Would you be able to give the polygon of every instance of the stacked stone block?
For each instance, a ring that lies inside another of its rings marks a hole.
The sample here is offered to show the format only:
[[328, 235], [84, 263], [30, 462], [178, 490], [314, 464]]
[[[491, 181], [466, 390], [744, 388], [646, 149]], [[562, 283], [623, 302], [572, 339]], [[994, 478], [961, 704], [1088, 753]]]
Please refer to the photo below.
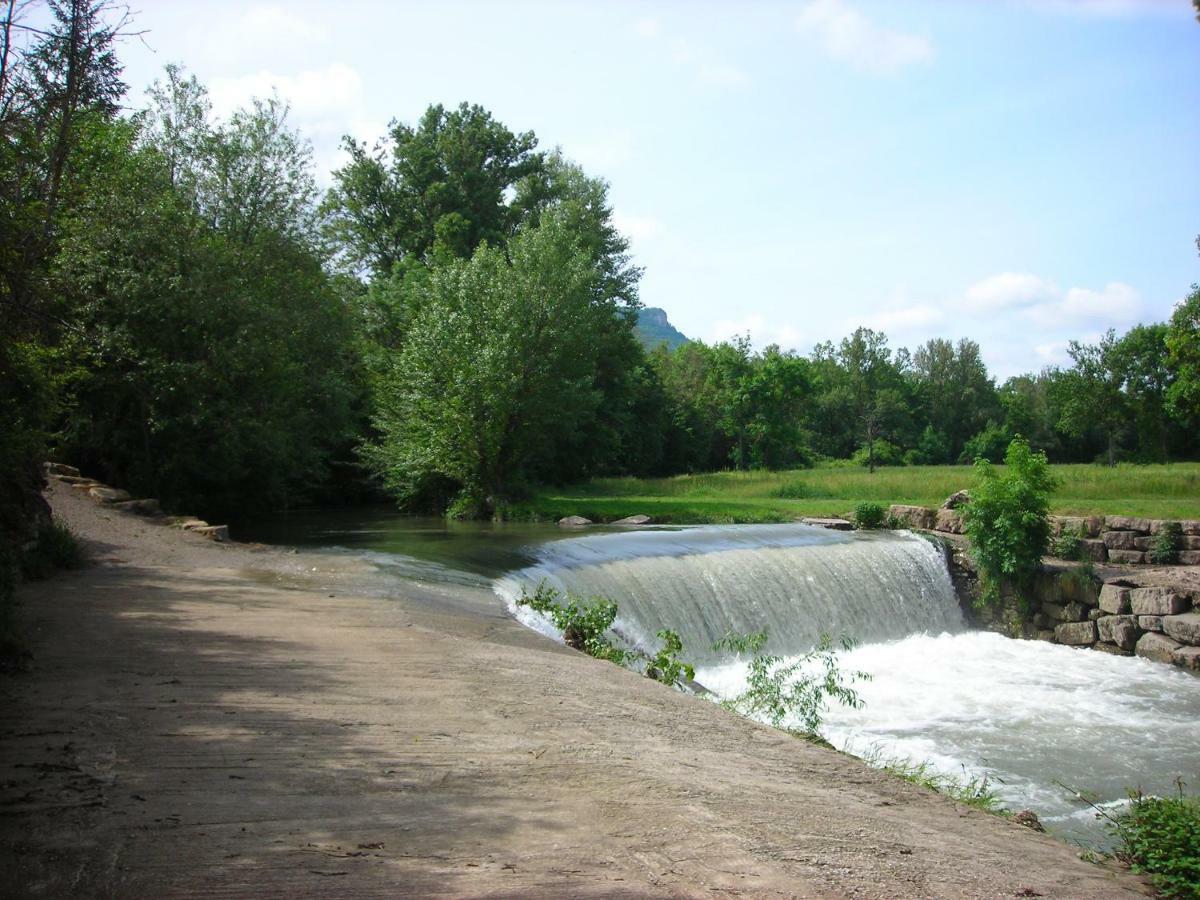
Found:
[[[1066, 531], [1082, 535], [1081, 551], [1090, 561], [1129, 565], [1153, 565], [1148, 555], [1155, 537], [1169, 521], [1125, 516], [1092, 516], [1088, 517], [1051, 517], [1052, 533], [1057, 536]], [[962, 507], [933, 509], [915, 506], [891, 505], [889, 514], [904, 527], [956, 535], [965, 533]], [[1200, 520], [1180, 520], [1179, 565], [1200, 565]]]

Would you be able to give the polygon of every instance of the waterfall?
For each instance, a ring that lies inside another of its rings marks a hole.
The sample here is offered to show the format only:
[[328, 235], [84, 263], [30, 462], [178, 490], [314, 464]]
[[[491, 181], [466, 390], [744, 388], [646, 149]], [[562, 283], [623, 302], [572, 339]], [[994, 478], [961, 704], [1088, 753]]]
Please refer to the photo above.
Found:
[[602, 596], [617, 602], [620, 611], [614, 630], [632, 645], [647, 649], [657, 647], [656, 631], [669, 627], [681, 635], [689, 659], [699, 663], [715, 658], [710, 645], [728, 632], [744, 634], [768, 628], [768, 651], [784, 655], [803, 652], [816, 644], [823, 632], [871, 644], [922, 632], [935, 633], [959, 631], [965, 626], [941, 552], [925, 539], [905, 532], [842, 532], [791, 524], [755, 526], [709, 526], [599, 534], [550, 542], [536, 549], [536, 563], [497, 580], [493, 587], [522, 621], [548, 634], [552, 631], [539, 615], [515, 604], [523, 589], [532, 593], [541, 582], [585, 597]]

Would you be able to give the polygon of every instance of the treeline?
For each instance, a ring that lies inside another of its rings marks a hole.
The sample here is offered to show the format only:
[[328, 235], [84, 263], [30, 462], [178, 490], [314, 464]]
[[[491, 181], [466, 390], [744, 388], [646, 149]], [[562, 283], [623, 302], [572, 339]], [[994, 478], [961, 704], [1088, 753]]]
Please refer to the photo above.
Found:
[[179, 68], [169, 66], [143, 111], [127, 112], [115, 48], [126, 25], [103, 1], [53, 0], [45, 28], [6, 19], [0, 65], [0, 464], [6, 474], [0, 529], [18, 535], [36, 495], [38, 461], [53, 452], [101, 478], [177, 509], [224, 517], [307, 502], [354, 498], [381, 488], [408, 508], [497, 516], [532, 486], [611, 474], [655, 475], [726, 468], [803, 466], [827, 457], [879, 464], [952, 462], [999, 454], [1017, 432], [1058, 460], [1179, 458], [1200, 453], [1195, 425], [1200, 404], [1200, 293], [1194, 292], [1171, 321], [1072, 348], [1073, 366], [994, 384], [972, 341], [930, 341], [911, 354], [866, 328], [804, 356], [774, 348], [754, 353], [746, 341], [643, 351], [634, 335], [640, 273], [613, 222], [606, 186], [559, 153], [540, 151], [533, 132], [514, 133], [479, 106], [430, 107], [416, 124], [395, 123], [376, 146], [346, 140], [347, 162], [319, 189], [307, 142], [289, 126], [279, 100], [259, 100], [221, 122], [212, 116], [204, 88]]

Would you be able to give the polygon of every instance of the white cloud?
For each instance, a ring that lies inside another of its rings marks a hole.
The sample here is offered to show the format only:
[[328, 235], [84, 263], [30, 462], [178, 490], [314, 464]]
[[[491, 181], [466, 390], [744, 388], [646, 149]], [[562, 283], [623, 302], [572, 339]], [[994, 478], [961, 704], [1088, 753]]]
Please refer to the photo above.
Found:
[[320, 42], [326, 33], [312, 21], [295, 15], [282, 6], [276, 5], [249, 7], [240, 16], [236, 24], [236, 31], [248, 43], [265, 39], [274, 43], [283, 42]]
[[604, 171], [628, 162], [634, 156], [634, 142], [632, 130], [627, 129], [614, 129], [606, 132], [595, 134], [585, 139], [570, 142], [563, 147], [565, 155], [581, 164], [585, 169]]
[[990, 277], [968, 287], [965, 293], [966, 303], [969, 309], [979, 312], [990, 312], [1023, 307], [1051, 300], [1059, 295], [1057, 286], [1033, 274], [1006, 272]]
[[663, 232], [663, 225], [660, 220], [653, 217], [628, 215], [618, 211], [614, 211], [612, 218], [615, 226], [619, 232], [636, 240], [642, 240], [654, 238]]
[[735, 337], [748, 336], [753, 346], [760, 349], [772, 344], [778, 344], [783, 350], [794, 349], [800, 345], [802, 334], [790, 325], [771, 323], [761, 314], [753, 313], [738, 319], [728, 319], [715, 321], [710, 331], [709, 341], [713, 343], [730, 340]]
[[1047, 325], [1052, 325], [1065, 321], [1090, 322], [1100, 326], [1130, 324], [1137, 321], [1141, 316], [1143, 305], [1139, 292], [1128, 284], [1113, 282], [1098, 290], [1076, 287], [1069, 289], [1061, 298], [1030, 308], [1027, 313], [1034, 321]]
[[1070, 361], [1067, 352], [1070, 340], [1055, 340], [1034, 346], [1034, 352], [1043, 365], [1065, 365]]
[[880, 26], [843, 0], [810, 0], [800, 13], [796, 21], [797, 31], [817, 37], [830, 57], [849, 63], [859, 69], [881, 73], [893, 72], [909, 66], [930, 63], [934, 56], [933, 44], [927, 37]]
[[857, 319], [847, 321], [847, 332], [861, 325], [890, 334], [894, 332], [905, 334], [920, 330], [926, 330], [943, 322], [946, 317], [944, 310], [929, 304], [917, 304], [917, 305], [898, 307], [868, 314]]
[[634, 31], [636, 35], [642, 38], [652, 38], [657, 37], [661, 29], [660, 23], [657, 19], [648, 17], [639, 19], [634, 23]]
[[246, 104], [254, 97], [267, 97], [277, 93], [289, 103], [298, 119], [307, 119], [335, 113], [342, 120], [347, 113], [359, 108], [363, 101], [363, 79], [354, 69], [342, 63], [332, 63], [322, 68], [300, 72], [294, 75], [285, 75], [268, 71], [261, 71], [241, 76], [214, 78], [208, 87], [214, 111], [223, 116]]

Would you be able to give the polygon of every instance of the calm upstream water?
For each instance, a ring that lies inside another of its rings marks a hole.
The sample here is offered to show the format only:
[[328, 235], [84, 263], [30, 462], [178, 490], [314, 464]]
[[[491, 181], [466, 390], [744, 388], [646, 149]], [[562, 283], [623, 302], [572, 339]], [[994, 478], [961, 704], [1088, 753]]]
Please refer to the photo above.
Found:
[[799, 525], [563, 530], [553, 525], [459, 523], [403, 517], [388, 509], [299, 514], [239, 532], [239, 537], [361, 555], [385, 577], [491, 586], [497, 597], [524, 624], [557, 639], [553, 625], [515, 601], [543, 581], [576, 594], [608, 596], [620, 605], [615, 630], [626, 643], [652, 651], [658, 629], [670, 626], [680, 634], [699, 681], [720, 696], [734, 695], [745, 686], [746, 661], [710, 649], [721, 635], [769, 629], [768, 651], [788, 658], [805, 653], [823, 632], [854, 637], [860, 646], [842, 656], [842, 669], [867, 671], [873, 680], [857, 685], [866, 705], [857, 711], [834, 706], [825, 716], [825, 732], [833, 743], [852, 752], [927, 761], [943, 774], [986, 778], [1011, 808], [1033, 808], [1054, 834], [1092, 846], [1108, 843], [1103, 824], [1075, 792], [1108, 809], [1120, 806], [1131, 787], [1162, 795], [1173, 791], [1176, 777], [1200, 788], [1200, 678], [1165, 665], [967, 630], [939, 550], [922, 538], [906, 533], [840, 533]]

